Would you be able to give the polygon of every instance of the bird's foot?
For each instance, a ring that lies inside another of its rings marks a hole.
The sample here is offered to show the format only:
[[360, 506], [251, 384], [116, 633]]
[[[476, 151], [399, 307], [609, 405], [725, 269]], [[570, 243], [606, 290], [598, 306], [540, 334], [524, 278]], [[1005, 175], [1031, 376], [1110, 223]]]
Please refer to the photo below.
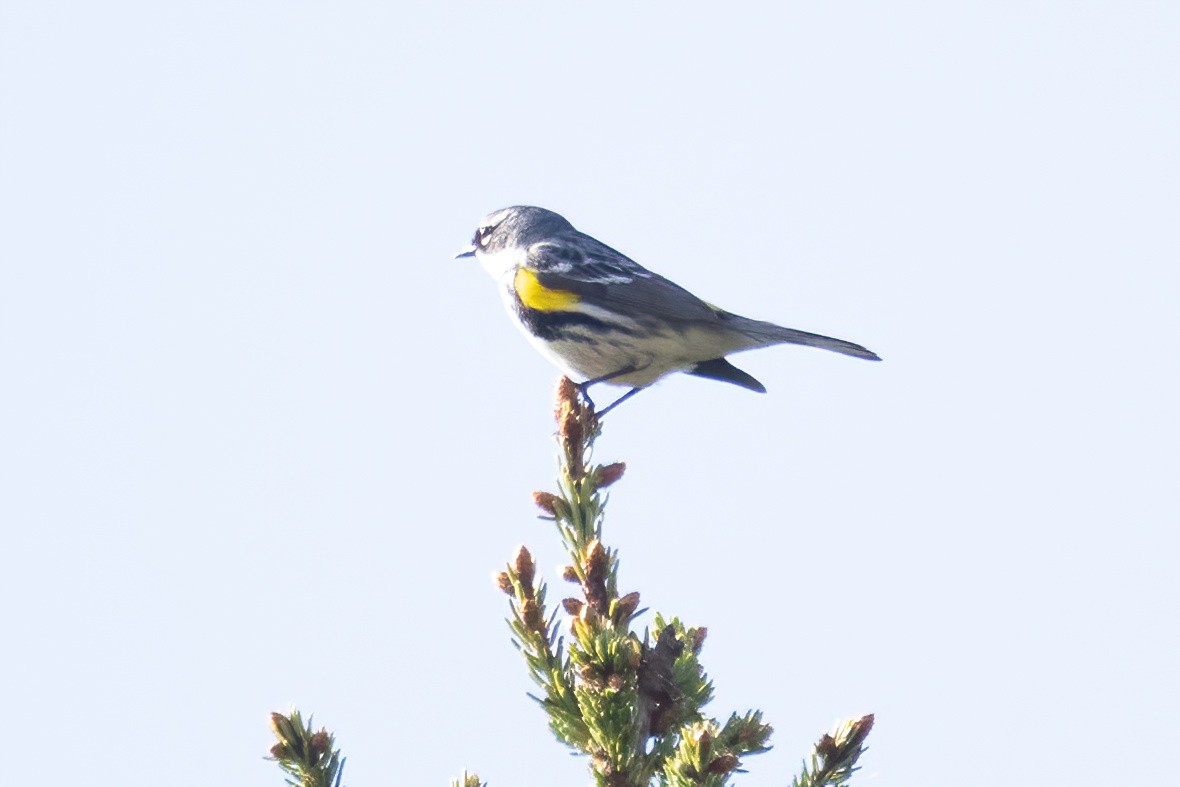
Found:
[[579, 384], [575, 384], [575, 386], [578, 390], [581, 397], [592, 412], [595, 412], [595, 405], [588, 392], [590, 385], [601, 380], [591, 380]]
[[630, 390], [617, 399], [601, 411], [596, 412], [597, 419], [602, 419], [606, 414], [631, 397], [643, 390], [642, 388], [635, 387]]

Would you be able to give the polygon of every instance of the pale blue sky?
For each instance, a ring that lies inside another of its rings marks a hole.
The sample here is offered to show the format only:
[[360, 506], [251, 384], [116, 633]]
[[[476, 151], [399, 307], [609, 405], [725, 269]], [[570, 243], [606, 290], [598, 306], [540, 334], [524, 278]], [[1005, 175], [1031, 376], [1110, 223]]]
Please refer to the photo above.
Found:
[[524, 541], [552, 580], [561, 555], [528, 495], [553, 483], [549, 401], [555, 374], [505, 319], [493, 284], [477, 266], [449, 260], [485, 213], [511, 203], [537, 203], [728, 310], [861, 342], [886, 358], [880, 365], [795, 347], [741, 357], [769, 394], [683, 377], [666, 381], [611, 415], [598, 458], [629, 462], [608, 510], [607, 541], [621, 549], [623, 589], [642, 591], [644, 605], [711, 629], [703, 660], [717, 684], [716, 715], [758, 706], [777, 729], [772, 753], [751, 760], [742, 784], [786, 784], [815, 738], [841, 716], [878, 713], [860, 785], [1104, 784], [1167, 781], [1180, 727], [1179, 522], [1180, 7], [1172, 3], [902, 3], [629, 4], [208, 2], [168, 3], [0, 2], [0, 512], [7, 639], [0, 655], [0, 736], [10, 747], [6, 784], [281, 785], [267, 751], [267, 712], [296, 703], [339, 734], [350, 784], [440, 785], [468, 765], [499, 787], [586, 784], [585, 765], [550, 740], [488, 577]]

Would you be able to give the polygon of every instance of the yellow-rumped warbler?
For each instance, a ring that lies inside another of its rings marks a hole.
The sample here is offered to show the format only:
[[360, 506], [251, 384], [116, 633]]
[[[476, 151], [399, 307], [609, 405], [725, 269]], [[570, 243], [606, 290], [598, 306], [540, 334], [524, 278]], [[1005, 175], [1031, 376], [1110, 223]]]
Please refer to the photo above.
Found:
[[475, 257], [500, 286], [507, 310], [537, 349], [579, 385], [584, 396], [588, 387], [598, 382], [632, 387], [630, 391], [599, 413], [604, 413], [665, 375], [678, 372], [729, 382], [761, 393], [767, 390], [760, 382], [725, 359], [731, 353], [785, 343], [817, 347], [868, 360], [881, 360], [874, 352], [850, 342], [741, 317], [704, 302], [675, 283], [649, 271], [622, 254], [579, 231], [559, 214], [539, 207], [511, 206], [488, 215], [476, 231], [471, 245], [455, 257]]

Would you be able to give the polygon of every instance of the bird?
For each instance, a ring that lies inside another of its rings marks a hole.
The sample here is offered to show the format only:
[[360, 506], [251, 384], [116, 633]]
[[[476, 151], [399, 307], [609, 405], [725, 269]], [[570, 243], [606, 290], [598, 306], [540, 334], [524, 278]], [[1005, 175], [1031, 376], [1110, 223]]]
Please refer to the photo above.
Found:
[[560, 214], [540, 207], [520, 205], [499, 209], [482, 219], [470, 242], [454, 259], [475, 258], [498, 284], [506, 310], [536, 349], [575, 383], [592, 409], [589, 387], [599, 384], [626, 386], [631, 389], [597, 413], [600, 417], [662, 378], [677, 372], [730, 383], [760, 393], [767, 392], [764, 384], [726, 359], [730, 354], [784, 343], [814, 347], [877, 362], [881, 357], [859, 344], [737, 315], [702, 300], [674, 282], [651, 271], [621, 253], [577, 229]]

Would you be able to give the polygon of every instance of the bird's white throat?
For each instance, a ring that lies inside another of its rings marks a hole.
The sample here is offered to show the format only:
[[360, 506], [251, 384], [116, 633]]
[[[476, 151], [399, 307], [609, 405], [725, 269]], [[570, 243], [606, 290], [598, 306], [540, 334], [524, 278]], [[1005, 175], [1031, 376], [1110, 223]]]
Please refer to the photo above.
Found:
[[477, 259], [486, 272], [498, 283], [502, 283], [505, 277], [511, 275], [519, 263], [523, 261], [524, 254], [518, 249], [506, 249], [494, 253], [476, 252]]

